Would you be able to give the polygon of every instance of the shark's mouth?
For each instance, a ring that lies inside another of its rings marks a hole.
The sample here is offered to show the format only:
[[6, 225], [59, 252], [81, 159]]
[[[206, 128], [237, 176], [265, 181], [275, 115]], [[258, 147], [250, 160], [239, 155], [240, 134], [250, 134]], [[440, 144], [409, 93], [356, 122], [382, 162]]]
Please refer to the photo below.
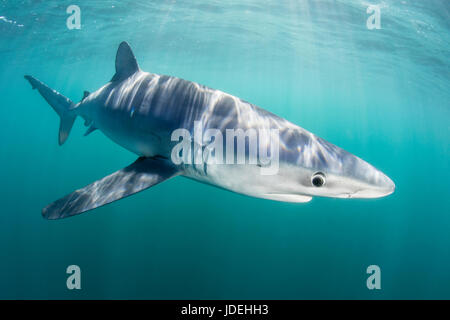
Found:
[[341, 198], [367, 198], [365, 199], [383, 197], [389, 195], [393, 193], [395, 189], [395, 187], [391, 187], [393, 188], [383, 189], [362, 189], [355, 191], [357, 192], [349, 193], [345, 193], [337, 195], [334, 197]]
[[262, 196], [266, 199], [285, 202], [302, 203], [309, 202], [312, 198], [313, 197], [305, 195], [287, 194], [267, 193]]

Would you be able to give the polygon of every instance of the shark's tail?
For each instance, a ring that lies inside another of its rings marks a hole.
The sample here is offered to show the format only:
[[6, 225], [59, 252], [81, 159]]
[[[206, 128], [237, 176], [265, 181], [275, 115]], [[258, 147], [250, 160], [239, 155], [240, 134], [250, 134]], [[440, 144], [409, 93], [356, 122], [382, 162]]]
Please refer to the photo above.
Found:
[[75, 104], [71, 100], [52, 89], [40, 81], [33, 77], [28, 75], [24, 75], [25, 79], [29, 81], [33, 89], [38, 89], [39, 92], [43, 97], [57, 113], [60, 117], [59, 138], [59, 145], [61, 145], [65, 142], [68, 137], [76, 117], [76, 113], [74, 112], [73, 108]]

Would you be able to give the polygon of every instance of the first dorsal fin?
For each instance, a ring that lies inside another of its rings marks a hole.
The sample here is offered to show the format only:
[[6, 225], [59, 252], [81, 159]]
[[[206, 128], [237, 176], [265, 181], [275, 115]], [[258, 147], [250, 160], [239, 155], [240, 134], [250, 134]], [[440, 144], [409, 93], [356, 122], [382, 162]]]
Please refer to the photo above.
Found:
[[115, 63], [116, 72], [111, 80], [112, 82], [117, 81], [121, 81], [127, 78], [138, 71], [139, 71], [139, 67], [137, 63], [136, 59], [128, 43], [124, 41], [119, 46], [117, 51]]

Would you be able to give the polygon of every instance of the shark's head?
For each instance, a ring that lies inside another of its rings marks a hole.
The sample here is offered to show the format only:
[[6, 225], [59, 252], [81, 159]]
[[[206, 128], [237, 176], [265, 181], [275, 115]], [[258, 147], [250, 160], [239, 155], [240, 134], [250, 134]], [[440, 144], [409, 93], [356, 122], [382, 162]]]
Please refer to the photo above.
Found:
[[380, 171], [368, 163], [356, 156], [312, 134], [307, 133], [307, 141], [297, 155], [297, 159], [295, 168], [291, 167], [288, 179], [295, 179], [297, 187], [296, 191], [307, 196], [318, 196], [340, 198], [376, 198], [386, 196], [394, 192], [395, 188], [394, 182], [388, 177]]

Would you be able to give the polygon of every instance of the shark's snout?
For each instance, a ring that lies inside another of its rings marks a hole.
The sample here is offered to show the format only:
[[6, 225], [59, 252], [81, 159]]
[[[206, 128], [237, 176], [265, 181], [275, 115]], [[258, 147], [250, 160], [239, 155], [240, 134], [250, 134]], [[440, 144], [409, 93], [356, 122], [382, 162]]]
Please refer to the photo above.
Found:
[[382, 178], [383, 176], [382, 181], [377, 187], [379, 187], [377, 189], [381, 196], [386, 196], [393, 193], [395, 189], [395, 183], [386, 175], [382, 173], [381, 172]]
[[376, 198], [383, 197], [389, 195], [393, 193], [395, 189], [395, 185], [393, 181], [388, 177], [384, 174], [380, 172], [380, 175], [382, 175], [381, 181], [374, 185], [370, 185], [369, 187], [358, 190], [348, 196], [351, 198]]
[[386, 175], [366, 162], [364, 161], [361, 169], [364, 173], [361, 178], [362, 186], [349, 195], [348, 194], [349, 198], [376, 198], [383, 197], [389, 195], [393, 193], [395, 189], [395, 183]]
[[[386, 196], [394, 192], [395, 188], [394, 182], [385, 174], [367, 162], [357, 156], [314, 135], [311, 135], [308, 145], [310, 147], [304, 149], [301, 155], [302, 162], [302, 166], [310, 169], [309, 173], [304, 180], [304, 186], [311, 186], [305, 191], [301, 191], [302, 194], [306, 194], [312, 196], [319, 196], [341, 198], [377, 198]], [[316, 184], [316, 176], [320, 176]]]

